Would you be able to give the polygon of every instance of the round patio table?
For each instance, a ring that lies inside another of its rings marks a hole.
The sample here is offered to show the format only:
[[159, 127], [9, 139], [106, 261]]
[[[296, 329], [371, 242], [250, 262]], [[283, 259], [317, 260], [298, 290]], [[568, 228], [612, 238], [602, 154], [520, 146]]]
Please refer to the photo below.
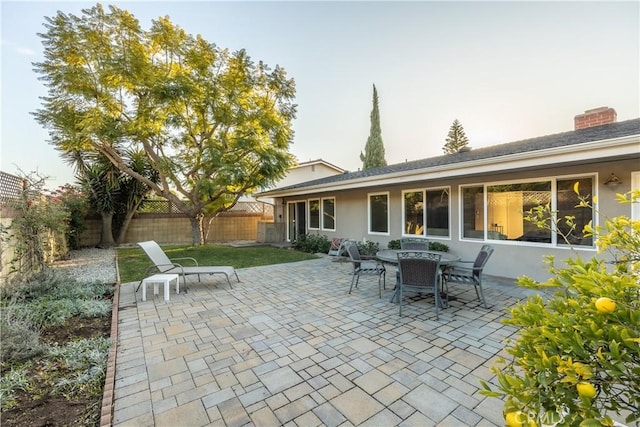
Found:
[[[383, 262], [396, 265], [398, 264], [397, 254], [400, 252], [412, 252], [411, 250], [391, 249], [387, 249], [376, 252], [376, 258]], [[449, 265], [454, 263], [460, 261], [460, 257], [456, 255], [446, 252], [431, 250], [423, 252], [438, 254], [441, 256], [440, 261], [440, 265], [443, 270]], [[398, 286], [396, 285], [394, 294], [392, 296], [390, 302], [397, 301]], [[445, 297], [448, 301], [448, 297], [445, 292], [441, 292], [442, 297]], [[444, 288], [444, 283], [441, 284]]]

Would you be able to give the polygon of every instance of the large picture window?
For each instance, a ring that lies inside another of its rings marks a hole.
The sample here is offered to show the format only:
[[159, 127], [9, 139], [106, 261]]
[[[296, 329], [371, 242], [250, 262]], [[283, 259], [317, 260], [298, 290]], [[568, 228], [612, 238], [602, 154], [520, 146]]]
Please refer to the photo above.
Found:
[[335, 198], [322, 198], [322, 213], [323, 211], [322, 220], [322, 229], [327, 230], [335, 231]]
[[[594, 181], [592, 177], [579, 177], [529, 182], [461, 187], [462, 209], [462, 237], [468, 239], [505, 240], [564, 245], [593, 246], [591, 238], [583, 238], [582, 230], [586, 224], [593, 220], [593, 208], [579, 207], [580, 197], [592, 198]], [[526, 213], [537, 206], [549, 206], [552, 211], [557, 211], [557, 222], [549, 220], [547, 228], [541, 228], [526, 219]], [[571, 218], [575, 227], [566, 221], [567, 216]], [[575, 192], [578, 188], [580, 196]]]
[[519, 183], [500, 185], [492, 185], [487, 187], [487, 225], [488, 233], [487, 238], [491, 240], [510, 240], [545, 243], [551, 243], [551, 231], [539, 228], [533, 223], [524, 219], [524, 212], [541, 205], [551, 205], [551, 181], [542, 182]]
[[388, 193], [381, 193], [377, 194], [369, 194], [369, 233], [380, 233], [389, 234], [389, 198]]
[[320, 229], [320, 199], [310, 199], [309, 202], [309, 229]]

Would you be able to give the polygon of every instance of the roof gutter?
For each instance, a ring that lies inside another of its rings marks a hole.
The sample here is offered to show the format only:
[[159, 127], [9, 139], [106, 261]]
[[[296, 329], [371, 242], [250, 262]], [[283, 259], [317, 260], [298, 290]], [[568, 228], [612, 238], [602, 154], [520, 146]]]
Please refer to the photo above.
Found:
[[316, 193], [320, 191], [327, 192], [389, 185], [419, 181], [492, 173], [573, 162], [578, 163], [595, 159], [600, 160], [628, 155], [638, 156], [640, 152], [640, 135], [632, 135], [623, 137], [525, 152], [501, 156], [412, 170], [366, 177], [331, 183], [280, 190], [277, 189], [261, 193], [261, 197], [281, 197]]

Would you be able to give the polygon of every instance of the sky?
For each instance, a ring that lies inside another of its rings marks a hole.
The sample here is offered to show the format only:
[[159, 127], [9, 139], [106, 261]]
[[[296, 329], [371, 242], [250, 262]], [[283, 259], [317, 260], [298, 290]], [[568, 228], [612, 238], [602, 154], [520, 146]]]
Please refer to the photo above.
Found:
[[[300, 162], [321, 159], [348, 170], [357, 171], [362, 165], [359, 157], [369, 135], [373, 84], [377, 87], [383, 143], [388, 164], [441, 155], [449, 128], [456, 118], [462, 124], [472, 149], [573, 130], [575, 116], [589, 109], [607, 106], [616, 109], [619, 121], [640, 117], [640, 1], [615, 2], [461, 1], [434, 2], [332, 1], [232, 1], [132, 1], [102, 3], [130, 11], [147, 30], [152, 20], [165, 15], [190, 34], [201, 34], [205, 39], [231, 51], [245, 49], [254, 62], [262, 60], [271, 67], [279, 64], [296, 83], [297, 117], [293, 124], [295, 135], [290, 150]], [[0, 170], [18, 175], [36, 171], [47, 178], [47, 188], [74, 182], [74, 173], [49, 143], [49, 135], [30, 114], [39, 108], [46, 90], [31, 64], [42, 60], [42, 43], [37, 34], [44, 32], [44, 17], [53, 17], [59, 11], [77, 15], [97, 2], [62, 1], [44, 2], [0, 0], [1, 28], [1, 113]]]

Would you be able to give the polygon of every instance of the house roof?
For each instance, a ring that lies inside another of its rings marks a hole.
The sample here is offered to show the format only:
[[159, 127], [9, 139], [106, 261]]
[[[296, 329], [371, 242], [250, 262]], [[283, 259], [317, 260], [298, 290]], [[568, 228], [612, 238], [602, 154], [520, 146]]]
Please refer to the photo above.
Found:
[[640, 118], [615, 123], [485, 147], [457, 153], [449, 154], [359, 171], [345, 173], [275, 189], [259, 194], [263, 196], [276, 197], [322, 191], [333, 191], [342, 189], [363, 187], [423, 179], [432, 179], [502, 171], [569, 162], [591, 162], [608, 158], [626, 158], [630, 155], [640, 157]]
[[344, 173], [345, 169], [341, 168], [326, 161], [322, 159], [317, 159], [315, 160], [311, 160], [304, 162], [300, 162], [295, 166], [291, 169], [297, 168], [314, 165], [322, 164], [331, 169], [333, 169], [340, 173]]

